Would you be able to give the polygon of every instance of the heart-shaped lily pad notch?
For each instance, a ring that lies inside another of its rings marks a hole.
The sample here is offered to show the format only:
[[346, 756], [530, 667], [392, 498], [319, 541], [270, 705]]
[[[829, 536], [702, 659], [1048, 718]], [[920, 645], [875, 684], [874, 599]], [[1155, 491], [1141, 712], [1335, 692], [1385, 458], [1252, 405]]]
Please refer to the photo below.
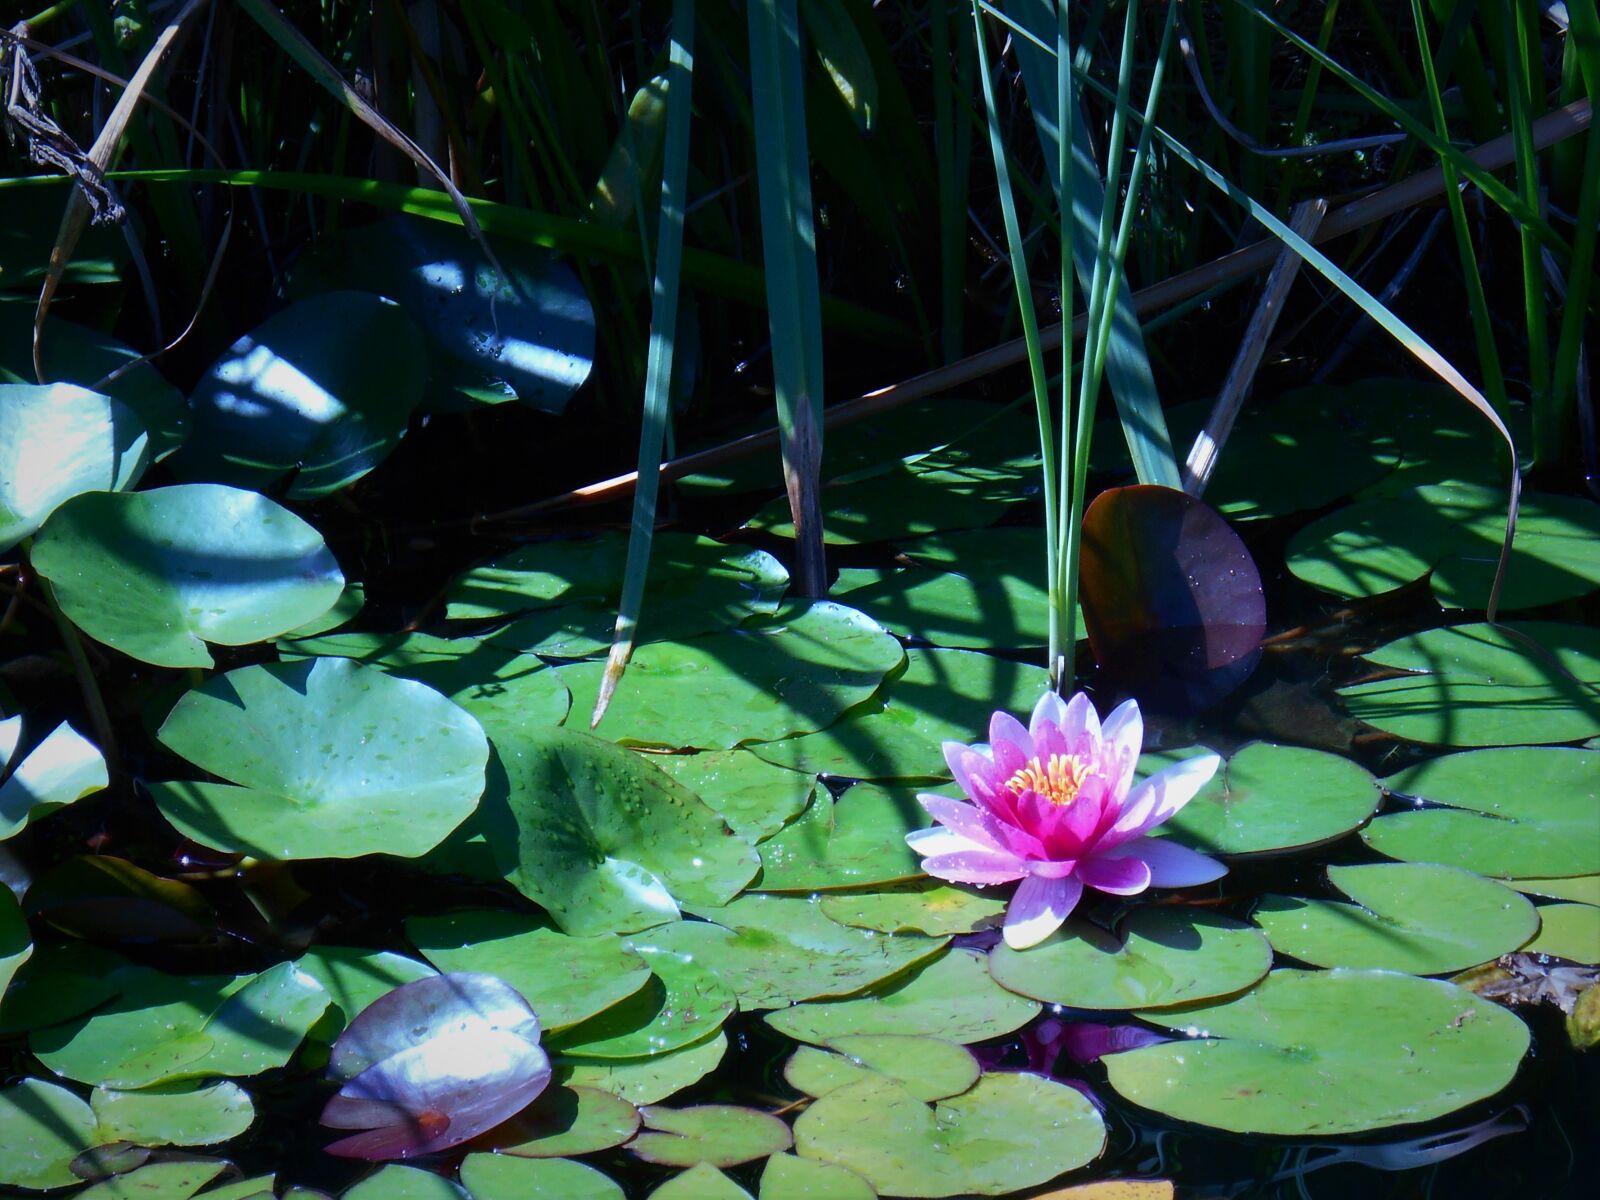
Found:
[[[1175, 816], [1152, 832], [1156, 837], [1170, 837], [1207, 854], [1231, 856], [1294, 852], [1332, 841], [1356, 829], [1376, 811], [1382, 796], [1376, 780], [1360, 765], [1328, 752], [1261, 742], [1245, 746], [1229, 757], [1208, 784]], [[1144, 756], [1139, 767], [1140, 776], [1146, 776], [1177, 760], [1207, 752], [1202, 746], [1174, 754], [1165, 752]]]
[[318, 981], [292, 963], [281, 963], [257, 975], [236, 977], [171, 976], [143, 967], [124, 967], [109, 976], [116, 997], [86, 1016], [33, 1032], [29, 1041], [32, 1052], [53, 1072], [71, 1079], [122, 1089], [142, 1089], [167, 1082], [209, 1076], [249, 1076], [286, 1064], [306, 1034], [330, 1004], [330, 996]]
[[579, 936], [640, 930], [678, 917], [680, 903], [716, 907], [728, 901], [752, 878], [759, 864], [754, 851], [694, 795], [627, 749], [575, 729], [556, 728], [501, 741], [497, 760], [504, 768], [504, 797], [493, 790], [482, 814], [493, 851], [504, 873], [525, 895], [543, 905], [565, 932]]
[[1600, 731], [1600, 628], [1551, 622], [1526, 622], [1497, 625], [1477, 624], [1437, 628], [1397, 639], [1363, 656], [1371, 663], [1409, 673], [1341, 689], [1341, 696], [1351, 716], [1400, 737], [1420, 742], [1454, 746], [1538, 745], [1582, 740]]
[[950, 773], [940, 748], [943, 740], [969, 741], [995, 710], [1029, 711], [1049, 686], [1048, 673], [1039, 668], [969, 651], [944, 649], [913, 649], [907, 652], [905, 671], [886, 682], [875, 697], [842, 720], [816, 733], [755, 746], [754, 752], [770, 762], [807, 773], [876, 780], [948, 779]]
[[811, 1158], [802, 1158], [792, 1153], [773, 1154], [766, 1162], [760, 1180], [759, 1200], [876, 1200], [877, 1193], [865, 1179], [843, 1167]]
[[[1482, 609], [1487, 605], [1504, 535], [1507, 499], [1504, 488], [1454, 483], [1418, 487], [1397, 495], [1360, 502], [1318, 519], [1298, 532], [1288, 545], [1288, 569], [1311, 585], [1345, 596], [1368, 596], [1390, 591], [1431, 573], [1434, 597], [1445, 607]], [[1592, 553], [1596, 538], [1600, 538], [1600, 505], [1581, 498], [1523, 492], [1520, 498], [1515, 540], [1500, 599], [1502, 609], [1532, 608], [1580, 596], [1600, 585], [1600, 557]]]
[[1385, 781], [1390, 791], [1438, 806], [1380, 815], [1361, 833], [1364, 841], [1382, 854], [1410, 862], [1441, 862], [1495, 877], [1559, 877], [1600, 873], [1600, 825], [1594, 817], [1600, 801], [1600, 751], [1561, 748], [1519, 747], [1478, 750], [1443, 756], [1401, 772]]
[[789, 1127], [780, 1119], [754, 1109], [730, 1105], [712, 1104], [679, 1109], [653, 1105], [641, 1110], [644, 1130], [629, 1145], [627, 1149], [645, 1161], [660, 1165], [690, 1167], [703, 1163], [717, 1167], [729, 1167], [787, 1150], [792, 1143]]
[[1431, 864], [1394, 863], [1329, 867], [1328, 879], [1355, 903], [1270, 895], [1257, 906], [1254, 917], [1277, 951], [1313, 965], [1384, 968], [1420, 975], [1439, 975], [1463, 970], [1517, 949], [1534, 935], [1540, 920], [1532, 904], [1519, 894], [1469, 871]]
[[[864, 614], [830, 601], [792, 602], [771, 616], [754, 619], [739, 629], [678, 642], [653, 642], [639, 646], [608, 710], [602, 731], [630, 743], [674, 748], [727, 749], [748, 742], [763, 742], [820, 729], [871, 695], [904, 655], [899, 642]], [[604, 669], [602, 662], [586, 662], [560, 668], [579, 712], [591, 712]], [[686, 693], [695, 696], [694, 704], [684, 704]]]
[[832, 1040], [829, 1051], [803, 1045], [784, 1065], [784, 1079], [803, 1094], [819, 1097], [853, 1083], [876, 1076], [894, 1080], [920, 1100], [932, 1102], [965, 1092], [977, 1082], [982, 1071], [976, 1059], [964, 1046], [940, 1039], [913, 1035], [848, 1035]]
[[651, 755], [648, 761], [695, 794], [723, 818], [738, 836], [754, 841], [770, 837], [801, 813], [812, 799], [816, 781], [810, 776], [776, 767], [746, 749], [678, 755]]
[[830, 894], [822, 898], [821, 907], [826, 916], [842, 924], [889, 933], [920, 933], [936, 936], [970, 933], [987, 928], [998, 928], [1006, 908], [1005, 900], [985, 895], [974, 889], [945, 884], [935, 880], [919, 880], [879, 891]]
[[957, 948], [908, 976], [894, 979], [858, 997], [839, 1001], [801, 1004], [766, 1015], [765, 1021], [779, 1032], [800, 1041], [823, 1046], [840, 1037], [864, 1034], [891, 1035], [922, 1035], [967, 1044], [1001, 1037], [1022, 1027], [1040, 1013], [1040, 1004], [1001, 987], [994, 981], [981, 954]]
[[1131, 1102], [1181, 1120], [1240, 1133], [1331, 1136], [1425, 1122], [1495, 1094], [1509, 1083], [1529, 1045], [1529, 1030], [1516, 1016], [1452, 984], [1387, 971], [1338, 968], [1330, 971], [1278, 970], [1241, 998], [1167, 1013], [1145, 1013], [1146, 1020], [1199, 1034], [1199, 1040], [1178, 1040], [1105, 1057], [1110, 1083]]
[[150, 785], [157, 805], [179, 831], [201, 844], [271, 859], [350, 857], [381, 852], [412, 858], [434, 847], [473, 811], [483, 790], [488, 745], [480, 726], [470, 715], [428, 687], [341, 658], [242, 667], [210, 680], [183, 696], [157, 734], [162, 743], [197, 766], [239, 786], [177, 782]]
[[[392, 1163], [384, 1166], [343, 1193], [342, 1200], [468, 1200], [466, 1189], [426, 1169]], [[258, 1192], [225, 1193], [222, 1200], [270, 1200], [274, 1194], [268, 1178], [267, 1185]]]
[[680, 922], [652, 932], [654, 943], [692, 957], [718, 975], [733, 990], [740, 1008], [746, 1011], [785, 1007], [808, 999], [847, 996], [896, 975], [941, 952], [947, 940], [913, 935], [886, 935], [842, 926], [828, 919], [813, 899], [755, 894], [743, 896], [711, 914], [716, 921]]
[[295, 276], [293, 292], [301, 296], [332, 288], [358, 288], [396, 300], [425, 333], [433, 347], [456, 369], [434, 371], [472, 401], [500, 400], [490, 381], [502, 381], [522, 403], [557, 414], [590, 373], [595, 345], [595, 314], [575, 274], [545, 249], [507, 237], [492, 241], [504, 278], [485, 258], [480, 246], [462, 227], [398, 214], [361, 228], [346, 230], [323, 244]]
[[409, 1157], [455, 1146], [488, 1130], [526, 1107], [549, 1084], [552, 1067], [540, 1043], [539, 1020], [517, 991], [495, 976], [461, 973], [434, 976], [391, 990], [356, 1017], [334, 1045], [328, 1070], [342, 1087], [324, 1108], [320, 1121], [330, 1127], [365, 1131], [333, 1142], [325, 1150], [339, 1156], [380, 1159]]
[[461, 1163], [460, 1178], [474, 1200], [623, 1200], [624, 1192], [614, 1181], [593, 1167], [568, 1159], [532, 1159], [488, 1153], [469, 1154]]
[[754, 1200], [750, 1193], [709, 1163], [698, 1163], [668, 1180], [648, 1194], [650, 1200]]
[[505, 1154], [531, 1158], [556, 1158], [594, 1153], [627, 1143], [638, 1130], [641, 1118], [634, 1105], [607, 1092], [591, 1088], [558, 1086], [547, 1089], [534, 1103], [484, 1137], [477, 1145]]
[[1198, 910], [1144, 905], [1127, 916], [1117, 937], [1077, 919], [1039, 945], [1019, 952], [1001, 943], [990, 953], [990, 971], [1003, 987], [1051, 1003], [1086, 1009], [1109, 1010], [1168, 1007], [1239, 992], [1265, 976], [1271, 965], [1272, 949], [1264, 936], [1247, 924]]
[[0, 808], [0, 840], [11, 837], [31, 821], [108, 786], [107, 769], [101, 751], [64, 722], [22, 756], [17, 755], [23, 732], [23, 718], [13, 717], [0, 722]]
[[557, 1079], [566, 1085], [603, 1091], [636, 1105], [657, 1103], [703, 1079], [719, 1066], [728, 1048], [727, 1034], [718, 1032], [707, 1039], [653, 1056], [622, 1059], [585, 1059], [563, 1055], [556, 1062]]
[[52, 583], [63, 612], [86, 634], [137, 659], [166, 667], [214, 666], [205, 643], [244, 645], [278, 636], [319, 616], [336, 602], [344, 586], [343, 577], [319, 534], [292, 512], [256, 493], [213, 484], [190, 484], [135, 493], [91, 492], [73, 497], [58, 507], [36, 537], [31, 562]]
[[1002, 1195], [1034, 1187], [1096, 1159], [1105, 1145], [1105, 1126], [1091, 1101], [1071, 1087], [1031, 1074], [987, 1074], [972, 1089], [930, 1107], [889, 1079], [868, 1079], [840, 1088], [816, 1100], [795, 1122], [795, 1142], [798, 1154], [847, 1168], [866, 1179], [883, 1195], [933, 1197], [968, 1195]]
[[824, 890], [862, 887], [915, 878], [922, 874], [920, 859], [904, 840], [907, 834], [922, 827], [926, 819], [911, 790], [886, 788], [857, 783], [836, 800], [824, 789], [818, 789], [807, 811], [759, 847], [763, 871], [754, 885], [760, 891], [809, 893]]
[[82, 492], [128, 490], [138, 481], [148, 458], [148, 435], [131, 410], [106, 396], [69, 383], [38, 385], [0, 383], [0, 550], [6, 550], [33, 534], [62, 502]]
[[416, 325], [397, 304], [368, 293], [339, 290], [292, 304], [237, 340], [204, 374], [190, 397], [194, 425], [188, 443], [172, 463], [187, 478], [274, 491], [288, 477], [285, 493], [290, 499], [311, 499], [327, 495], [366, 475], [396, 447], [424, 390], [426, 357]]
[[551, 1047], [564, 1055], [591, 1060], [629, 1060], [672, 1053], [715, 1036], [737, 1007], [733, 990], [709, 963], [677, 946], [667, 933], [684, 922], [676, 922], [632, 936], [623, 943], [626, 949], [644, 960], [653, 974], [644, 987], [589, 1019], [554, 1036]]
[[528, 999], [548, 1034], [576, 1025], [639, 992], [650, 980], [652, 969], [615, 934], [603, 934], [579, 938], [559, 932], [538, 918], [507, 912], [480, 910], [408, 919], [407, 934], [426, 957], [445, 971], [492, 974], [506, 981]]

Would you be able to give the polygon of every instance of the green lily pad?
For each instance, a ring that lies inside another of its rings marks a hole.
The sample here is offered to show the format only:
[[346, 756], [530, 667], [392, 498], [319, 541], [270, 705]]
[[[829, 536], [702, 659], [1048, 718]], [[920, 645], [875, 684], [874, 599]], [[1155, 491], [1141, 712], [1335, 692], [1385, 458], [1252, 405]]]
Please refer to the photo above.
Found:
[[[205, 1200], [275, 1200], [275, 1175], [267, 1174], [238, 1180], [204, 1191]], [[416, 1193], [417, 1200], [435, 1200], [439, 1193], [423, 1191]], [[314, 1200], [297, 1189], [285, 1194], [287, 1199], [298, 1193], [306, 1200]], [[456, 1191], [453, 1196], [458, 1197], [462, 1194]], [[355, 1193], [346, 1192], [347, 1197]], [[373, 1200], [369, 1193], [367, 1200]]]
[[454, 1183], [431, 1171], [391, 1163], [343, 1193], [342, 1200], [465, 1200], [466, 1192]]
[[874, 572], [872, 579], [842, 576], [831, 595], [867, 614], [890, 631], [902, 637], [920, 639], [940, 647], [1013, 650], [1043, 647], [1048, 641], [1048, 594], [1024, 579], [1003, 575], [983, 576], [913, 567], [887, 573]]
[[624, 1193], [616, 1183], [596, 1169], [569, 1159], [532, 1159], [506, 1155], [475, 1153], [467, 1156], [461, 1164], [460, 1178], [474, 1200], [623, 1200]]
[[117, 994], [116, 971], [128, 965], [126, 958], [88, 942], [74, 940], [41, 944], [14, 969], [11, 986], [6, 990], [0, 1008], [0, 1034], [20, 1033], [57, 1023], [82, 1014]]
[[419, 682], [442, 694], [474, 716], [493, 740], [563, 723], [567, 716], [571, 697], [559, 674], [536, 656], [514, 653], [484, 638], [445, 639], [426, 634], [345, 633], [278, 642], [283, 658], [335, 657], [352, 659], [395, 676]]
[[365, 585], [359, 581], [347, 581], [337, 601], [325, 612], [311, 621], [290, 631], [287, 636], [291, 638], [308, 638], [333, 631], [353, 620], [364, 608], [366, 601]]
[[250, 1097], [234, 1083], [224, 1081], [202, 1085], [191, 1082], [165, 1085], [133, 1092], [97, 1087], [88, 1099], [99, 1126], [91, 1146], [124, 1140], [142, 1146], [176, 1145], [185, 1147], [215, 1145], [243, 1134], [253, 1122], [255, 1114]]
[[650, 1192], [650, 1200], [752, 1200], [750, 1194], [709, 1163], [698, 1163]]
[[1539, 920], [1531, 903], [1510, 889], [1459, 868], [1427, 864], [1392, 863], [1328, 868], [1329, 881], [1355, 903], [1270, 895], [1257, 906], [1253, 916], [1278, 952], [1313, 965], [1384, 968], [1420, 975], [1442, 975], [1466, 969], [1515, 950], [1533, 936]]
[[1524, 622], [1498, 628], [1484, 624], [1440, 628], [1397, 639], [1364, 656], [1370, 663], [1415, 673], [1348, 687], [1340, 693], [1351, 716], [1395, 735], [1415, 741], [1455, 746], [1546, 744], [1579, 740], [1600, 733], [1600, 630], [1584, 626], [1544, 622]]
[[[863, 614], [830, 601], [793, 602], [772, 616], [751, 621], [739, 629], [678, 642], [652, 642], [639, 646], [616, 692], [601, 728], [609, 735], [630, 743], [676, 748], [727, 749], [748, 742], [763, 742], [819, 729], [871, 695], [904, 656], [899, 642]], [[560, 668], [579, 712], [591, 712], [605, 664], [585, 662]]]
[[9, 887], [0, 886], [0, 997], [5, 994], [15, 974], [29, 959], [33, 951], [30, 930], [21, 908]]
[[849, 1035], [833, 1040], [830, 1051], [802, 1045], [784, 1065], [784, 1079], [803, 1094], [819, 1097], [848, 1085], [875, 1076], [893, 1079], [918, 1099], [929, 1102], [960, 1094], [976, 1084], [981, 1072], [978, 1062], [964, 1046], [940, 1039], [914, 1035]]
[[550, 1158], [583, 1155], [609, 1149], [627, 1142], [639, 1128], [640, 1116], [635, 1106], [608, 1092], [596, 1089], [560, 1086], [547, 1089], [534, 1104], [486, 1136], [499, 1153], [532, 1158]]
[[590, 1018], [644, 989], [651, 977], [650, 967], [617, 936], [607, 933], [589, 937], [572, 937], [549, 927], [543, 920], [519, 914], [487, 910], [409, 918], [406, 930], [413, 944], [444, 972], [481, 972], [499, 977], [516, 989], [535, 1011], [547, 1036]]
[[92, 1185], [76, 1195], [73, 1200], [188, 1200], [227, 1169], [228, 1163], [216, 1160], [186, 1160], [187, 1161], [151, 1163]]
[[344, 586], [343, 577], [319, 534], [288, 510], [259, 494], [213, 484], [190, 484], [135, 493], [91, 492], [73, 497], [58, 507], [34, 540], [32, 565], [53, 584], [63, 612], [86, 634], [141, 661], [172, 667], [214, 666], [205, 644], [244, 645], [278, 636], [319, 616], [335, 603]]
[[[1288, 568], [1307, 583], [1343, 596], [1371, 596], [1408, 584], [1431, 571], [1432, 593], [1445, 608], [1485, 608], [1504, 536], [1507, 499], [1505, 489], [1466, 484], [1425, 485], [1397, 495], [1360, 502], [1320, 518], [1298, 532], [1288, 545]], [[1503, 609], [1532, 608], [1580, 596], [1600, 585], [1600, 558], [1593, 551], [1600, 534], [1600, 505], [1577, 497], [1523, 493], [1514, 544], [1500, 600]]]
[[1493, 877], [1573, 876], [1600, 873], [1600, 752], [1579, 749], [1518, 747], [1481, 750], [1448, 755], [1408, 769], [1384, 781], [1391, 791], [1441, 806], [1378, 816], [1361, 834], [1365, 843], [1386, 856], [1412, 862], [1441, 862]]
[[899, 1196], [1003, 1195], [1036, 1186], [1096, 1159], [1105, 1145], [1105, 1126], [1090, 1100], [1071, 1087], [1029, 1073], [986, 1074], [971, 1090], [931, 1107], [891, 1080], [865, 1080], [834, 1091], [814, 1102], [795, 1122], [795, 1141], [798, 1154], [842, 1166], [866, 1178], [880, 1194]]
[[968, 1044], [1002, 1036], [1023, 1027], [1040, 1012], [1040, 1004], [1002, 988], [991, 976], [984, 956], [974, 951], [955, 948], [910, 976], [895, 979], [859, 997], [836, 1002], [803, 1004], [768, 1014], [764, 1020], [777, 1031], [802, 1042], [825, 1046], [838, 1037], [862, 1034], [925, 1035]]
[[551, 1050], [576, 1058], [625, 1060], [665, 1054], [702, 1042], [717, 1032], [736, 1008], [733, 990], [715, 971], [714, 966], [675, 946], [663, 936], [682, 921], [626, 939], [624, 948], [643, 959], [653, 973], [643, 988], [587, 1020], [549, 1039]]
[[921, 858], [905, 843], [905, 835], [926, 825], [926, 816], [909, 789], [892, 789], [857, 783], [836, 800], [824, 789], [818, 790], [808, 811], [759, 847], [763, 870], [752, 888], [765, 892], [803, 892], [864, 887], [921, 876]]
[[847, 996], [901, 973], [942, 950], [947, 940], [910, 935], [885, 935], [838, 925], [823, 915], [817, 902], [806, 898], [750, 894], [714, 911], [715, 922], [678, 922], [653, 932], [654, 943], [691, 957], [722, 978], [744, 1011], [784, 1007], [804, 1000]]
[[810, 1158], [801, 1158], [791, 1153], [772, 1155], [765, 1165], [761, 1176], [758, 1200], [875, 1200], [877, 1194], [866, 1180], [845, 1168]]
[[1168, 1014], [1143, 1014], [1147, 1019], [1197, 1036], [1108, 1056], [1104, 1060], [1112, 1086], [1129, 1101], [1181, 1120], [1234, 1132], [1297, 1136], [1332, 1136], [1428, 1121], [1499, 1092], [1513, 1077], [1530, 1041], [1527, 1027], [1511, 1013], [1452, 984], [1386, 971], [1339, 968], [1329, 971], [1278, 970], [1242, 997]]
[[994, 710], [1028, 712], [1050, 684], [1044, 669], [968, 651], [949, 649], [914, 649], [907, 651], [904, 672], [886, 682], [875, 696], [843, 719], [815, 733], [755, 746], [753, 751], [767, 761], [806, 773], [875, 780], [949, 779], [950, 773], [940, 746], [945, 739], [966, 742], [980, 739]]
[[577, 275], [548, 250], [517, 239], [496, 236], [491, 243], [504, 275], [500, 276], [477, 243], [460, 225], [396, 214], [324, 240], [296, 273], [291, 293], [301, 297], [334, 288], [357, 288], [396, 300], [423, 331], [440, 361], [434, 374], [474, 402], [495, 395], [497, 383], [530, 407], [557, 414], [590, 374], [595, 347], [595, 315]]
[[13, 717], [0, 722], [0, 772], [5, 778], [0, 784], [0, 840], [13, 836], [31, 821], [104, 788], [108, 785], [107, 769], [101, 752], [66, 723], [61, 724], [18, 761], [17, 752], [23, 730], [23, 718]]
[[1585, 903], [1543, 905], [1537, 910], [1541, 922], [1538, 936], [1521, 948], [1527, 953], [1548, 955], [1586, 965], [1600, 964], [1600, 909]]
[[1006, 908], [1006, 902], [973, 889], [946, 884], [933, 880], [922, 880], [898, 885], [882, 891], [830, 894], [821, 899], [821, 909], [826, 916], [842, 924], [889, 933], [920, 933], [937, 936], [967, 933], [998, 926]]
[[[1230, 756], [1210, 782], [1174, 817], [1154, 831], [1209, 854], [1236, 856], [1297, 850], [1335, 840], [1357, 828], [1375, 812], [1382, 797], [1377, 782], [1362, 766], [1336, 755], [1293, 746], [1253, 742]], [[1165, 766], [1174, 756], [1148, 756], [1152, 766]]]
[[143, 1089], [159, 1083], [205, 1076], [246, 1076], [284, 1065], [331, 1001], [329, 995], [316, 980], [292, 963], [281, 963], [257, 975], [237, 977], [172, 977], [147, 968], [129, 967], [114, 973], [118, 996], [89, 1015], [33, 1032], [29, 1042], [33, 1053], [51, 1070], [70, 1079], [122, 1089]]
[[1036, 947], [1019, 951], [1000, 943], [990, 954], [990, 971], [1003, 987], [1050, 1003], [1088, 1009], [1109, 1010], [1169, 1007], [1238, 992], [1265, 976], [1272, 963], [1272, 949], [1265, 937], [1249, 925], [1203, 911], [1169, 907], [1146, 906], [1133, 910], [1123, 923], [1118, 936], [1076, 919]]
[[500, 743], [498, 758], [505, 771], [505, 799], [497, 805], [493, 787], [483, 817], [495, 857], [509, 880], [531, 899], [543, 905], [565, 932], [579, 936], [644, 929], [679, 916], [678, 902], [716, 907], [734, 897], [759, 867], [755, 852], [695, 796], [628, 749], [571, 728], [553, 728]]
[[81, 1179], [70, 1168], [74, 1159], [93, 1143], [98, 1122], [89, 1105], [68, 1089], [41, 1079], [30, 1078], [0, 1091], [0, 1145], [6, 1148], [0, 1159], [0, 1184], [13, 1187], [42, 1190], [80, 1183]]
[[207, 846], [272, 859], [352, 857], [379, 852], [414, 858], [432, 848], [473, 811], [483, 790], [488, 748], [482, 729], [471, 716], [427, 686], [336, 657], [245, 667], [214, 678], [183, 696], [158, 732], [160, 742], [195, 765], [239, 786], [182, 782], [155, 784], [150, 789], [164, 816], [185, 835]]
[[636, 1105], [656, 1103], [696, 1083], [717, 1068], [726, 1052], [729, 1041], [724, 1033], [718, 1032], [709, 1039], [654, 1056], [615, 1060], [592, 1060], [558, 1055], [555, 1061], [557, 1080], [570, 1086], [591, 1088], [607, 1092]]
[[39, 385], [0, 383], [0, 550], [8, 550], [38, 530], [61, 503], [82, 492], [128, 490], [138, 481], [148, 459], [148, 435], [132, 411], [106, 396], [69, 383]]
[[423, 397], [427, 360], [416, 325], [398, 304], [370, 293], [337, 290], [294, 303], [238, 339], [202, 376], [190, 397], [194, 425], [188, 443], [172, 463], [182, 477], [274, 492], [287, 478], [286, 496], [291, 499], [315, 499], [341, 489], [370, 472], [398, 445], [413, 410]]
[[681, 755], [651, 755], [648, 761], [694, 793], [723, 818], [738, 836], [754, 842], [772, 836], [806, 808], [815, 788], [815, 780], [810, 776], [776, 767], [746, 749]]
[[317, 1036], [330, 1044], [351, 1021], [372, 1003], [395, 988], [438, 973], [428, 965], [396, 953], [343, 946], [315, 945], [296, 962], [299, 969], [320, 983], [329, 994], [331, 1003], [316, 1031]]
[[1503, 882], [1523, 893], [1543, 897], [1600, 906], [1600, 874], [1585, 875], [1561, 878], [1525, 878], [1507, 879]]
[[716, 1104], [677, 1109], [654, 1105], [641, 1109], [644, 1130], [627, 1147], [642, 1160], [660, 1165], [690, 1167], [700, 1164], [728, 1167], [787, 1150], [792, 1143], [789, 1127], [778, 1118], [751, 1108]]

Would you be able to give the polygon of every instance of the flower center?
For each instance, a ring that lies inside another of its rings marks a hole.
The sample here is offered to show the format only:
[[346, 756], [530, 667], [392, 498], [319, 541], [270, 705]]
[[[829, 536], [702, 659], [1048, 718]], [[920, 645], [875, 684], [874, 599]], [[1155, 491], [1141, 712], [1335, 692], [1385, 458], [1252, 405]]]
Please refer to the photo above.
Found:
[[1014, 773], [1005, 785], [1015, 796], [1031, 790], [1055, 805], [1069, 805], [1075, 800], [1089, 773], [1088, 765], [1076, 755], [1052, 754], [1046, 762], [1034, 759]]

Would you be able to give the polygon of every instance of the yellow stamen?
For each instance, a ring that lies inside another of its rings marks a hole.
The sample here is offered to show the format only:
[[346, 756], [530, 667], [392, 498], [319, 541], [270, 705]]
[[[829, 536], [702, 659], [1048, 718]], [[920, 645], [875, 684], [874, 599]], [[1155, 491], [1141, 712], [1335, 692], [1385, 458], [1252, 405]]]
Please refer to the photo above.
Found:
[[1015, 772], [1005, 785], [1015, 796], [1031, 790], [1055, 805], [1069, 805], [1075, 800], [1089, 772], [1088, 766], [1076, 755], [1053, 754], [1043, 765], [1037, 757]]

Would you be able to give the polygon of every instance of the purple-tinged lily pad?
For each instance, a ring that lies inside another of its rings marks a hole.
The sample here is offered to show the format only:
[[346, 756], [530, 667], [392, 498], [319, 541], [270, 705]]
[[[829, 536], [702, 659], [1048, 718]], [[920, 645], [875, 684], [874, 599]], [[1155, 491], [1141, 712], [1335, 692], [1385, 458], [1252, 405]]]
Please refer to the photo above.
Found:
[[1259, 573], [1244, 544], [1224, 520], [1202, 502], [1179, 491], [1155, 485], [1140, 485], [1106, 490], [1091, 505], [1084, 516], [1080, 598], [1087, 632], [1098, 663], [1119, 685], [1149, 707], [1167, 711], [1196, 711], [1217, 702], [1246, 680], [1257, 664], [1265, 622], [1265, 605]]
[[400, 986], [368, 1006], [340, 1036], [331, 1053], [330, 1074], [344, 1085], [322, 1110], [323, 1125], [363, 1131], [325, 1147], [331, 1154], [368, 1159], [406, 1158], [447, 1148], [473, 1138], [518, 1113], [544, 1090], [552, 1076], [549, 1059], [539, 1044], [540, 1024], [524, 998], [505, 982], [491, 975], [459, 973], [431, 977]]

